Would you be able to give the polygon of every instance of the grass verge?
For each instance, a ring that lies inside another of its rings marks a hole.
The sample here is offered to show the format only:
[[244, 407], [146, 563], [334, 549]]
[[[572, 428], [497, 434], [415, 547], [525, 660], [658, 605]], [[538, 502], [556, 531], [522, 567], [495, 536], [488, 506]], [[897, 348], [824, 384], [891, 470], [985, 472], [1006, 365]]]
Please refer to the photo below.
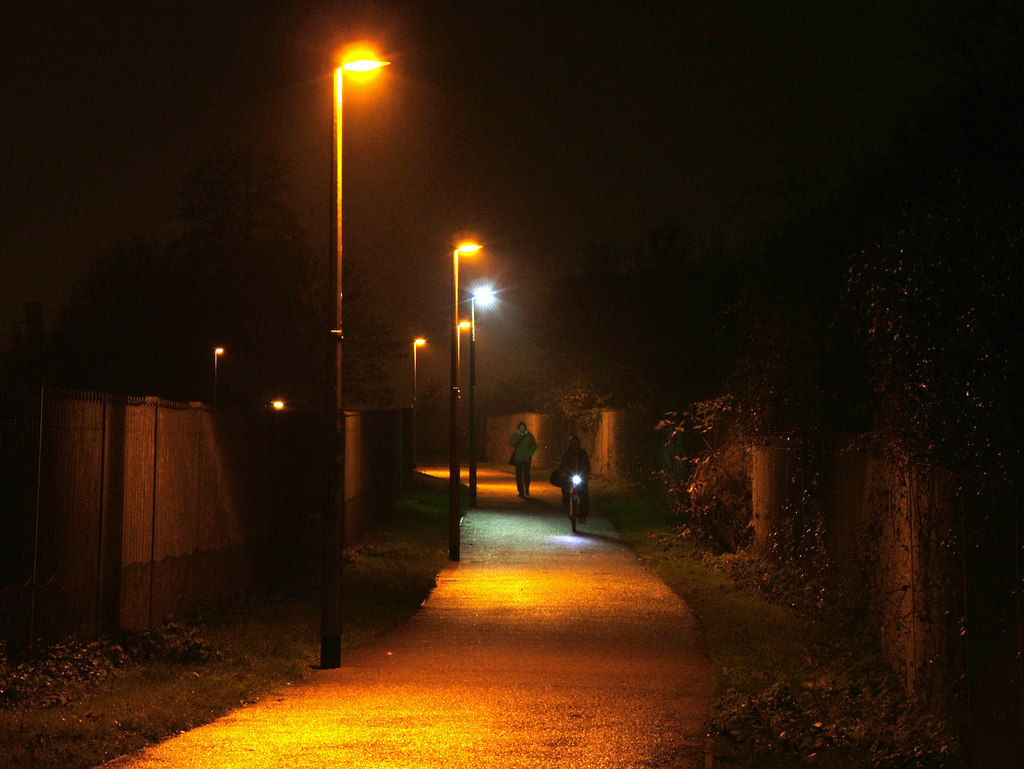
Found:
[[[708, 725], [716, 766], [861, 768], [886, 766], [946, 769], [963, 766], [955, 745], [944, 738], [946, 727], [901, 698], [896, 680], [861, 637], [768, 600], [732, 577], [727, 559], [702, 558], [655, 494], [596, 482], [593, 499], [650, 568], [691, 606], [701, 620], [718, 680], [719, 696]], [[246, 596], [228, 606], [209, 607], [159, 631], [54, 647], [25, 669], [7, 665], [0, 653], [0, 767], [83, 769], [207, 722], [307, 675], [318, 660], [320, 605], [314, 590], [304, 594]], [[344, 649], [360, 646], [415, 613], [447, 559], [447, 482], [425, 479], [426, 486], [404, 499], [393, 518], [346, 552]]]
[[[125, 634], [86, 643], [67, 642], [50, 648], [19, 667], [5, 661], [0, 647], [0, 766], [30, 769], [84, 769], [207, 722], [308, 675], [319, 660], [320, 600], [315, 588], [286, 594], [241, 596], [229, 605], [209, 606], [157, 632]], [[422, 486], [401, 501], [394, 516], [345, 552], [343, 650], [360, 646], [412, 615], [428, 594], [447, 559], [446, 484], [424, 479]]]
[[719, 694], [708, 723], [709, 741], [718, 766], [794, 767], [799, 766], [856, 769], [871, 767], [959, 768], [965, 764], [946, 724], [906, 700], [893, 673], [876, 654], [868, 635], [775, 603], [733, 576], [739, 571], [735, 556], [715, 558], [698, 550], [691, 540], [680, 536], [681, 526], [655, 492], [595, 483], [594, 501], [650, 569], [692, 608], [704, 627], [709, 654], [717, 675]]

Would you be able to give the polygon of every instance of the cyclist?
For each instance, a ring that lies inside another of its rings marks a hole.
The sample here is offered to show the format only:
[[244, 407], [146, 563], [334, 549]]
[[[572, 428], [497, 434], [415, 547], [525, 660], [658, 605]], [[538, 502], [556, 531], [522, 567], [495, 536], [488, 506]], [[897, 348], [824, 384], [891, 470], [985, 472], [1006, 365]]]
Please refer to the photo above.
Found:
[[579, 522], [585, 523], [589, 512], [589, 496], [588, 483], [591, 470], [589, 455], [581, 446], [580, 440], [577, 435], [572, 435], [569, 440], [569, 444], [562, 456], [559, 467], [562, 481], [562, 500], [564, 511], [569, 514], [570, 493], [573, 475], [579, 475], [582, 479], [577, 490], [580, 502], [579, 517]]

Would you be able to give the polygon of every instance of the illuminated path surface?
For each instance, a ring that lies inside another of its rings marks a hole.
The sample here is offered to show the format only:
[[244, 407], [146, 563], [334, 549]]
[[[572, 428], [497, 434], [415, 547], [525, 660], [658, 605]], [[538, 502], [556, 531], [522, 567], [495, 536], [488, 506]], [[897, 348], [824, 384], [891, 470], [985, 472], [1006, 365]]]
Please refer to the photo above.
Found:
[[518, 499], [511, 475], [480, 468], [477, 507], [467, 512], [462, 529], [461, 561], [444, 570], [420, 613], [397, 630], [344, 658], [342, 669], [315, 672], [310, 679], [159, 745], [107, 764], [108, 769], [172, 767], [216, 768], [431, 767], [704, 767], [702, 721], [712, 697], [712, 674], [693, 614], [665, 585], [645, 569], [595, 509], [579, 535], [573, 535], [561, 510], [559, 492], [543, 479], [535, 479], [530, 500]]

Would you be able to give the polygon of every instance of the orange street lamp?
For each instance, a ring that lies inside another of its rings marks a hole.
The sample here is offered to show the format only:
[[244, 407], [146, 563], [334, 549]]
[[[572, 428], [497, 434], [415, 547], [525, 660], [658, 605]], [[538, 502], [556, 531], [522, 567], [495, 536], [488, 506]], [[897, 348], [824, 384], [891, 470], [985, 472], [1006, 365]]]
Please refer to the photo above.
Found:
[[216, 405], [218, 401], [218, 365], [219, 357], [224, 354], [224, 348], [220, 347], [216, 347], [214, 350], [214, 404]]
[[413, 470], [416, 466], [416, 407], [417, 385], [417, 356], [419, 347], [425, 345], [427, 340], [424, 338], [415, 338], [412, 343], [413, 355], [413, 371], [412, 390], [411, 413], [411, 432], [410, 447]]
[[391, 63], [372, 59], [358, 59], [360, 60], [351, 61], [344, 63], [341, 68], [344, 72], [361, 73], [368, 73]]
[[458, 439], [459, 361], [459, 302], [458, 269], [460, 255], [472, 255], [483, 247], [474, 243], [462, 243], [453, 250], [453, 319], [451, 325], [450, 425], [449, 440], [450, 457], [449, 466], [449, 556], [452, 561], [460, 561], [460, 526], [461, 518], [459, 486], [461, 473]]
[[333, 222], [333, 241], [334, 255], [331, 279], [333, 285], [335, 312], [333, 333], [336, 339], [335, 368], [332, 397], [328, 406], [335, 413], [335, 442], [332, 478], [334, 487], [332, 503], [325, 509], [323, 538], [324, 554], [323, 558], [321, 644], [321, 668], [339, 668], [341, 663], [342, 555], [345, 545], [345, 433], [342, 378], [343, 346], [342, 266], [343, 262], [342, 168], [343, 154], [343, 81], [346, 73], [371, 73], [389, 63], [368, 58], [346, 61], [334, 71], [334, 140], [333, 145], [334, 163], [333, 192], [335, 207]]
[[411, 404], [413, 409], [415, 409], [417, 392], [417, 356], [419, 347], [425, 345], [427, 340], [424, 338], [417, 338], [413, 340], [413, 369], [412, 392], [412, 397]]

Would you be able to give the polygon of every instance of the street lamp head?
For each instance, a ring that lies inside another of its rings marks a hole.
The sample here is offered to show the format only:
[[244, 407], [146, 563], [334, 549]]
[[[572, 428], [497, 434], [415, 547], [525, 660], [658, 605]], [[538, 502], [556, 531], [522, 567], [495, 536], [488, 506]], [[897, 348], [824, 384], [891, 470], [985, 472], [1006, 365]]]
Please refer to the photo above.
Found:
[[481, 286], [474, 289], [472, 293], [472, 297], [476, 303], [483, 307], [489, 306], [497, 299], [494, 290], [489, 286]]
[[482, 249], [481, 245], [474, 243], [464, 243], [456, 246], [456, 251], [461, 255], [466, 255], [474, 253]]
[[278, 411], [284, 410], [285, 406], [285, 402], [282, 400], [274, 400], [271, 404], [272, 408]]
[[342, 69], [348, 72], [358, 72], [363, 73], [379, 69], [390, 64], [390, 62], [374, 60], [375, 59], [361, 59], [353, 61], [343, 62]]
[[425, 344], [427, 340], [424, 338], [415, 338], [413, 344], [416, 346], [421, 346]]
[[216, 356], [219, 356], [224, 354], [224, 348], [220, 347], [216, 347], [214, 351]]
[[458, 328], [461, 330], [466, 330], [471, 328], [471, 321], [465, 320], [459, 321]]

